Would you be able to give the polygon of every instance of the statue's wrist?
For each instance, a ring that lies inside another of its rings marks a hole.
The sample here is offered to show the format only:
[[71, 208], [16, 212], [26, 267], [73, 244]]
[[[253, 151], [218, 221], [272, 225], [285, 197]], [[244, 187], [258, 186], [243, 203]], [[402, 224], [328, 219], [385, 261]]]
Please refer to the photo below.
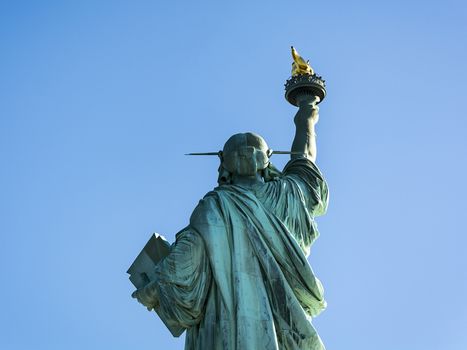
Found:
[[295, 117], [294, 119], [294, 123], [297, 128], [303, 128], [308, 129], [315, 126], [319, 119], [320, 118], [316, 115], [308, 115], [310, 116], [305, 116]]

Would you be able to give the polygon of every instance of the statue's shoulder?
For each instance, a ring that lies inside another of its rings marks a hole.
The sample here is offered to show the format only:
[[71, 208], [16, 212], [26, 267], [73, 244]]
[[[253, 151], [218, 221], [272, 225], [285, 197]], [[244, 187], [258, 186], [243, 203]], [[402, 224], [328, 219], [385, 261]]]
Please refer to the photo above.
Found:
[[216, 222], [220, 220], [219, 205], [219, 198], [221, 195], [216, 187], [214, 190], [210, 191], [200, 200], [195, 208], [192, 213], [190, 220], [190, 225], [199, 226], [197, 225]]
[[324, 177], [322, 173], [318, 167], [314, 162], [304, 157], [302, 158], [293, 159], [287, 163], [283, 171], [283, 175], [287, 177], [297, 177], [303, 180], [308, 181], [315, 181], [316, 179], [321, 181], [325, 181]]

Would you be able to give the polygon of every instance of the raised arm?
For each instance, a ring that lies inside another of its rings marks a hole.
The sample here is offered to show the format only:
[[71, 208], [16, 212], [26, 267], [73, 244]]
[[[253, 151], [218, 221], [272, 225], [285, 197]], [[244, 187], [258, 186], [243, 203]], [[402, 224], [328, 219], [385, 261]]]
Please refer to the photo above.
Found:
[[299, 105], [299, 109], [294, 118], [294, 121], [296, 128], [295, 136], [293, 141], [291, 150], [293, 153], [291, 156], [292, 159], [300, 158], [304, 157], [314, 162], [315, 162], [317, 153], [315, 133], [315, 125], [318, 121], [319, 117], [318, 113], [319, 109], [317, 105], [319, 101], [319, 97], [315, 97], [308, 95], [302, 95], [297, 98]]

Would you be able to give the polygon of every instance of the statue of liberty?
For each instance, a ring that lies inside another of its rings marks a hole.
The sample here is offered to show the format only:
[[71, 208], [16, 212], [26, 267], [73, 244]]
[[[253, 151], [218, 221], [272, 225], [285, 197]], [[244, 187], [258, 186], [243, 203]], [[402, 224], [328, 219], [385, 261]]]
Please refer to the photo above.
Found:
[[[175, 336], [186, 330], [185, 350], [268, 350], [325, 349], [311, 322], [326, 306], [321, 283], [315, 275], [307, 260], [311, 246], [319, 235], [314, 218], [325, 213], [328, 202], [328, 189], [322, 174], [315, 164], [317, 152], [314, 127], [318, 121], [318, 104], [325, 96], [324, 83], [292, 47], [294, 61], [292, 75], [286, 85], [286, 98], [299, 108], [294, 119], [296, 132], [290, 152], [273, 152], [261, 136], [251, 132], [236, 134], [229, 138], [220, 152], [214, 152], [220, 156], [218, 186], [206, 194], [193, 211], [188, 226], [179, 232], [167, 255], [155, 267], [153, 280], [132, 294], [135, 298], [150, 310], [154, 309]], [[271, 164], [270, 157], [275, 153], [288, 153], [291, 158], [281, 173]]]

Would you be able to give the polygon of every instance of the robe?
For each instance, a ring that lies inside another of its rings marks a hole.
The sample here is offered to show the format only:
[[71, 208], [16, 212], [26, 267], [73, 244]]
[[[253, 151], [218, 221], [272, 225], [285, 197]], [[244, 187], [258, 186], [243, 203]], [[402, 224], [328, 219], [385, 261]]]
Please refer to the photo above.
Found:
[[186, 328], [185, 350], [284, 350], [324, 350], [322, 342], [311, 323], [311, 318], [319, 314], [326, 306], [321, 283], [314, 274], [307, 260], [311, 245], [319, 234], [313, 218], [326, 212], [328, 200], [328, 190], [325, 180], [314, 163], [304, 158], [290, 160], [280, 178], [248, 188], [236, 185], [223, 185], [206, 194], [196, 207], [190, 219], [190, 224], [178, 234], [169, 255], [157, 265], [155, 293], [159, 302], [158, 314], [166, 323]]

